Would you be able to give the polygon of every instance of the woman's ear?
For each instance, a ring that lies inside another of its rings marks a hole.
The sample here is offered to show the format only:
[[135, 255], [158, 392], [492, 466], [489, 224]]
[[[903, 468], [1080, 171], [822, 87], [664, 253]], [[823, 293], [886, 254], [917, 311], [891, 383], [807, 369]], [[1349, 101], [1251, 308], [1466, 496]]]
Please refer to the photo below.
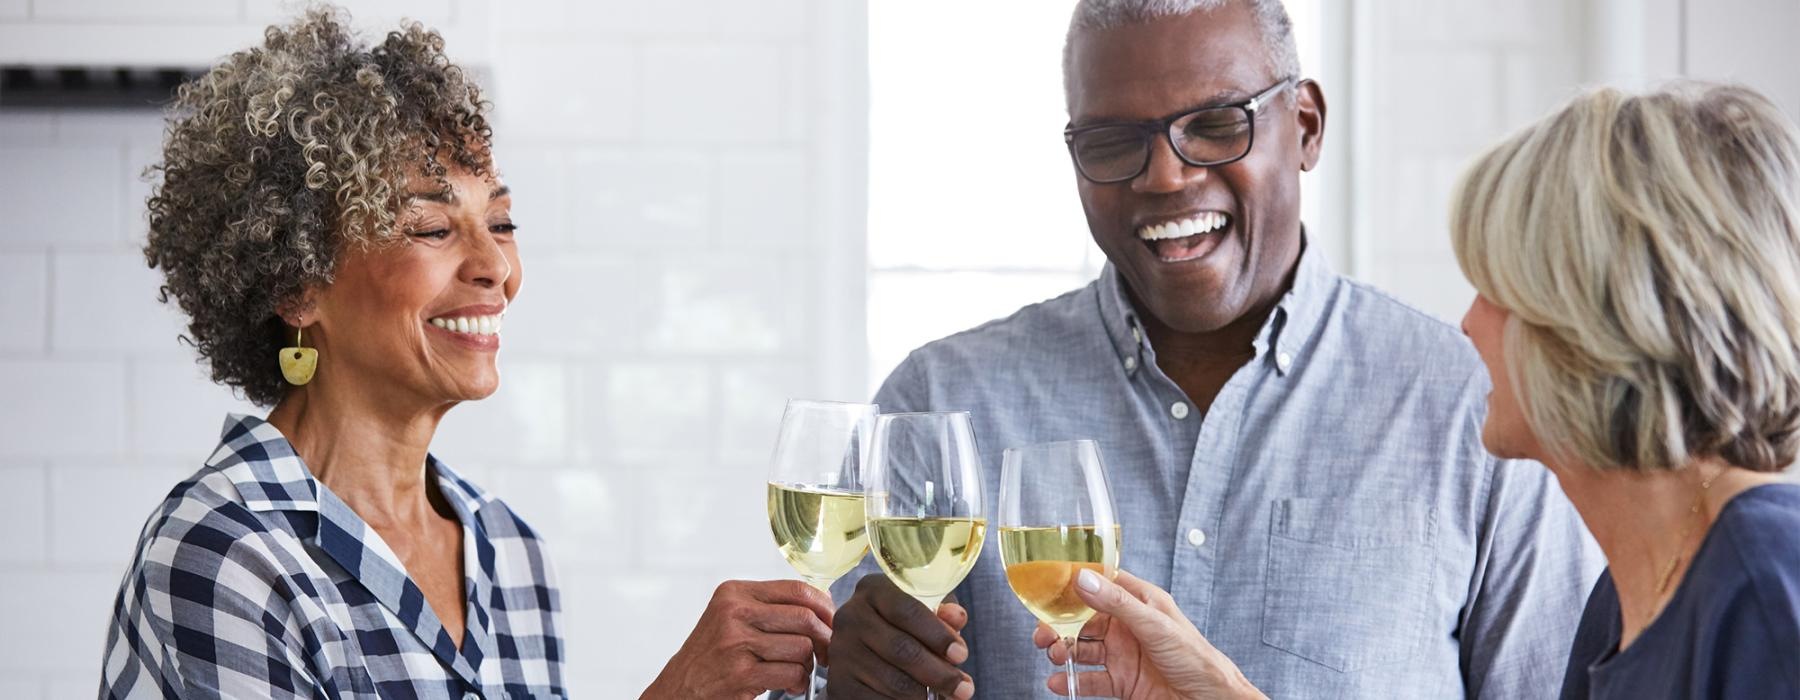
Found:
[[276, 310], [277, 315], [291, 328], [303, 328], [317, 322], [318, 310], [317, 300], [318, 294], [318, 287], [308, 286], [295, 296], [278, 303]]

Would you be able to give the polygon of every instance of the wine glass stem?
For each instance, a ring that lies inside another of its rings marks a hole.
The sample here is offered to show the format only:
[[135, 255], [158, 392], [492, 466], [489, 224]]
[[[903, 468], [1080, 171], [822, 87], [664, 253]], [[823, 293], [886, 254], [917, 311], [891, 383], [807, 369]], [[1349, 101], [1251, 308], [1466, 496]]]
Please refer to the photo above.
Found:
[[817, 654], [812, 654], [812, 663], [807, 675], [805, 696], [806, 700], [815, 700], [817, 674], [819, 666]]
[[[816, 700], [816, 685], [818, 678], [819, 665], [816, 651], [812, 656], [812, 664], [808, 671], [805, 696], [806, 700]], [[823, 580], [810, 577], [804, 577], [805, 582], [824, 593], [829, 600], [831, 596], [830, 587], [836, 580]]]
[[[917, 599], [935, 616], [946, 594], [928, 598], [922, 597]], [[940, 696], [933, 690], [927, 687], [925, 696], [926, 700], [939, 700]]]
[[1067, 696], [1072, 700], [1077, 698], [1077, 672], [1075, 662], [1075, 657], [1077, 642], [1076, 637], [1063, 637], [1063, 642], [1067, 650], [1068, 654], [1064, 664], [1064, 669], [1066, 677], [1066, 684]]

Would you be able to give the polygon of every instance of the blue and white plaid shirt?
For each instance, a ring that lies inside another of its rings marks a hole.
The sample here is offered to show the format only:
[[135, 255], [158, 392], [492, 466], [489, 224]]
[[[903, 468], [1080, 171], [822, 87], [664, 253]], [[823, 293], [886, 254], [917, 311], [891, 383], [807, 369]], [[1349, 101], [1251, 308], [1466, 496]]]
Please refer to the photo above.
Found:
[[560, 596], [544, 548], [535, 533], [507, 507], [428, 456], [428, 468], [463, 525], [467, 616], [463, 644], [458, 648], [388, 545], [337, 496], [318, 482], [277, 429], [255, 417], [230, 416], [219, 448], [195, 476], [177, 485], [148, 521], [117, 598], [104, 660], [100, 697], [359, 698], [563, 698]]

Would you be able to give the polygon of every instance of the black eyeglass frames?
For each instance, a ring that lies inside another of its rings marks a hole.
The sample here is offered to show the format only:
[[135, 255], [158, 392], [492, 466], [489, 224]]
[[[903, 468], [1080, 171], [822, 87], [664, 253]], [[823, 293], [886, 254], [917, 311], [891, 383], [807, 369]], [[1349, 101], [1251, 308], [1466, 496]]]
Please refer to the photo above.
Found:
[[1136, 178], [1148, 166], [1152, 145], [1159, 135], [1167, 138], [1177, 156], [1189, 166], [1198, 167], [1224, 165], [1241, 159], [1249, 153], [1254, 142], [1256, 116], [1275, 97], [1298, 82], [1297, 77], [1287, 77], [1245, 101], [1194, 109], [1154, 121], [1096, 124], [1064, 129], [1065, 140], [1078, 171], [1088, 180], [1102, 184], [1122, 182]]

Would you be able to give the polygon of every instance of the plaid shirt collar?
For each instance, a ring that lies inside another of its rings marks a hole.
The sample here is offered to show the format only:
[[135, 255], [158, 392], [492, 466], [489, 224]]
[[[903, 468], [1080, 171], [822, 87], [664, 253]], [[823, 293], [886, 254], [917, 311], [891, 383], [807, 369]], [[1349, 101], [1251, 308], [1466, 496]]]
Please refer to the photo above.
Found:
[[323, 551], [425, 643], [443, 664], [474, 685], [482, 659], [496, 652], [487, 606], [481, 603], [491, 598], [495, 577], [495, 552], [478, 513], [492, 498], [428, 454], [427, 471], [437, 478], [440, 490], [455, 511], [463, 529], [466, 618], [463, 646], [458, 648], [392, 549], [349, 506], [315, 478], [280, 431], [260, 418], [235, 414], [228, 416], [222, 429], [221, 444], [206, 465], [223, 473], [235, 486], [251, 511], [290, 511], [316, 514], [309, 527], [301, 527], [307, 543]]

